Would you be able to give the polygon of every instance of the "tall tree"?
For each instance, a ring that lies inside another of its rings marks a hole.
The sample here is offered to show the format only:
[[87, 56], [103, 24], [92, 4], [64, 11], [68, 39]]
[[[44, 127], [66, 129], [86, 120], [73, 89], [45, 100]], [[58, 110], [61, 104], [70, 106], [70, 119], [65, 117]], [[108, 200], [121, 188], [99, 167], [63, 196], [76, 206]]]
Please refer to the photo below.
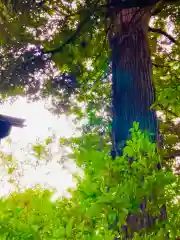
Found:
[[[78, 80], [78, 89], [76, 92], [76, 96], [79, 101], [83, 101], [89, 97], [90, 102], [94, 104], [94, 99], [101, 98], [103, 85], [108, 86], [107, 81], [104, 81], [109, 65], [108, 57], [111, 55], [112, 64], [111, 68], [112, 76], [112, 107], [113, 117], [112, 140], [113, 145], [112, 154], [113, 158], [121, 154], [129, 137], [129, 131], [134, 121], [139, 122], [141, 130], [146, 131], [150, 134], [152, 141], [157, 143], [159, 136], [158, 124], [155, 110], [150, 108], [155, 101], [155, 92], [152, 80], [152, 66], [150, 48], [148, 41], [148, 31], [150, 30], [157, 34], [162, 33], [174, 43], [178, 43], [174, 38], [160, 29], [149, 28], [149, 23], [153, 14], [159, 14], [160, 17], [155, 21], [155, 25], [165, 26], [167, 17], [171, 14], [174, 8], [175, 12], [170, 20], [172, 24], [177, 21], [177, 14], [180, 10], [178, 5], [179, 1], [170, 1], [173, 5], [168, 4], [164, 1], [149, 0], [145, 1], [111, 1], [76, 1], [74, 5], [69, 1], [60, 4], [54, 11], [58, 16], [58, 13], [62, 22], [59, 28], [54, 34], [51, 41], [42, 40], [38, 43], [43, 45], [39, 51], [40, 53], [30, 58], [30, 61], [44, 57], [48, 60], [52, 59], [60, 69], [60, 74], [64, 74], [65, 78], [61, 77], [55, 79], [55, 89], [60, 85], [60, 89], [57, 95], [62, 93], [61, 88], [63, 79], [67, 87], [68, 97], [73, 93], [72, 89], [76, 88], [72, 83], [75, 76]], [[133, 232], [138, 231], [140, 228], [149, 227], [154, 223], [155, 219], [144, 213], [142, 221], [143, 223], [138, 226], [135, 215], [127, 221]], [[168, 113], [172, 114], [178, 110], [177, 104], [168, 103], [165, 107]], [[159, 66], [158, 61], [164, 53], [159, 50], [160, 55], [152, 54], [155, 61], [155, 65]], [[174, 62], [178, 57], [176, 55], [177, 51], [176, 47], [173, 47], [172, 52]], [[157, 105], [164, 109], [161, 103], [163, 94], [162, 90]], [[17, 12], [18, 16], [18, 8], [12, 8], [12, 12]], [[125, 233], [127, 238], [132, 237], [132, 234]], [[88, 65], [94, 69], [90, 71]], [[107, 95], [103, 95], [103, 102]], [[69, 75], [74, 77], [67, 78]], [[162, 214], [165, 215], [165, 209]], [[19, 12], [23, 12], [20, 8]], [[28, 28], [28, 20], [26, 23]], [[155, 40], [155, 45], [158, 45]], [[97, 84], [97, 79], [100, 80]], [[57, 23], [57, 30], [59, 25]]]

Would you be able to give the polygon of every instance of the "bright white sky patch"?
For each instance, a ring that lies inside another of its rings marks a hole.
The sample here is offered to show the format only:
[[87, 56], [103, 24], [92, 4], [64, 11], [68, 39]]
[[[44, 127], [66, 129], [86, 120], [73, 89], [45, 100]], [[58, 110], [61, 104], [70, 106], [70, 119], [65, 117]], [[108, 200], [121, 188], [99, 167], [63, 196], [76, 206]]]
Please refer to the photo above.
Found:
[[34, 142], [38, 138], [42, 140], [43, 139], [47, 138], [49, 133], [55, 132], [57, 136], [64, 136], [68, 137], [72, 136], [73, 132], [73, 127], [72, 119], [65, 117], [67, 116], [56, 117], [52, 115], [49, 111], [44, 108], [44, 103], [42, 102], [27, 103], [26, 100], [21, 98], [12, 104], [4, 104], [1, 109], [1, 114], [4, 114], [16, 117], [18, 117], [26, 119], [26, 121], [27, 127], [22, 128], [24, 129], [18, 128], [13, 128], [11, 133], [11, 137], [12, 139], [18, 141], [16, 140], [26, 143], [30, 143]]
[[[8, 116], [18, 117], [26, 119], [27, 126], [23, 128], [13, 128], [10, 135], [11, 141], [9, 144], [7, 139], [1, 141], [1, 150], [12, 154], [18, 161], [19, 168], [16, 174], [15, 174], [20, 188], [27, 188], [32, 187], [38, 184], [46, 188], [56, 188], [57, 190], [56, 196], [64, 194], [66, 189], [70, 187], [76, 187], [72, 177], [72, 173], [77, 171], [75, 164], [71, 163], [66, 164], [69, 171], [65, 169], [57, 162], [60, 158], [62, 154], [62, 149], [59, 149], [58, 145], [59, 143], [58, 139], [61, 137], [72, 137], [75, 133], [75, 127], [73, 123], [73, 118], [67, 118], [66, 116], [56, 117], [52, 115], [49, 111], [44, 108], [44, 102], [27, 103], [25, 99], [21, 98], [11, 104], [4, 104], [1, 108], [1, 114], [10, 115]], [[51, 153], [47, 162], [40, 159], [40, 164], [35, 168], [35, 159], [30, 154], [29, 150], [30, 144], [35, 144], [39, 141], [42, 141], [54, 134], [56, 140], [51, 147]], [[7, 171], [4, 167], [2, 162], [1, 164], [0, 175], [0, 196], [10, 193], [14, 189], [14, 185], [8, 182], [11, 177], [7, 175]]]

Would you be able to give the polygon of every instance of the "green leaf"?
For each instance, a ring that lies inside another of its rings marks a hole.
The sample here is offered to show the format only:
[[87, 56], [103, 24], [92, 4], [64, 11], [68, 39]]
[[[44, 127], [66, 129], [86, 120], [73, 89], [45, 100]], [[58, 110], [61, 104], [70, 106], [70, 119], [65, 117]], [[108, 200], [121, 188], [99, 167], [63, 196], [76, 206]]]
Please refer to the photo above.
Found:
[[45, 144], [48, 145], [52, 143], [53, 141], [53, 139], [52, 138], [49, 138], [45, 139]]
[[133, 157], [134, 153], [133, 149], [129, 146], [126, 146], [123, 150], [123, 154], [126, 155], [130, 156], [128, 157]]
[[8, 168], [8, 174], [12, 174], [16, 169], [15, 167], [12, 167]]
[[136, 131], [140, 130], [139, 129], [139, 123], [137, 122], [133, 122], [133, 127], [135, 130]]

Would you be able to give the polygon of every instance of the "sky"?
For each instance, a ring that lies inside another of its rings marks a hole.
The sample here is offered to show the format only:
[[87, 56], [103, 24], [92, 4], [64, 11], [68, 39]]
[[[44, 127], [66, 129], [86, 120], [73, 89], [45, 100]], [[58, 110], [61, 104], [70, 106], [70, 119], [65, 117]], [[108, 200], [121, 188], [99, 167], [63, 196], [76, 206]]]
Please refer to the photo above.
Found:
[[[1, 151], [11, 154], [18, 160], [18, 167], [11, 177], [7, 172], [8, 167], [2, 161], [0, 164], [0, 196], [7, 195], [15, 190], [14, 186], [15, 185], [9, 182], [13, 175], [21, 189], [30, 188], [38, 184], [46, 188], [56, 188], [57, 192], [54, 197], [54, 199], [62, 195], [66, 194], [66, 189], [70, 187], [75, 187], [75, 183], [71, 174], [77, 171], [76, 165], [72, 161], [66, 162], [66, 169], [57, 161], [60, 159], [62, 152], [59, 148], [59, 143], [58, 139], [61, 137], [70, 137], [75, 135], [75, 126], [72, 118], [64, 116], [56, 117], [52, 115], [49, 111], [44, 108], [44, 103], [42, 102], [27, 103], [25, 99], [20, 98], [12, 104], [8, 103], [1, 106], [1, 114], [3, 114], [15, 117], [24, 118], [27, 126], [23, 128], [12, 128], [12, 130], [9, 138], [2, 140], [1, 145]], [[50, 145], [50, 152], [48, 159], [40, 161], [40, 163], [37, 167], [35, 159], [30, 153], [31, 144], [35, 144], [44, 140], [54, 134], [55, 138], [54, 143]]]

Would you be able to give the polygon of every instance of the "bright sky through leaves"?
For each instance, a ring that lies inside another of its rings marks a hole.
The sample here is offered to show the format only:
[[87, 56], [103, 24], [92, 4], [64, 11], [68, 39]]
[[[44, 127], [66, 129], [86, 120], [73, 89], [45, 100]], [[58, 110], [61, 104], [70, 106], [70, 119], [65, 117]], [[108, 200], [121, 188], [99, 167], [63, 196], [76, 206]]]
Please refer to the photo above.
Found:
[[[54, 116], [44, 108], [44, 102], [27, 103], [25, 99], [19, 99], [12, 104], [4, 104], [1, 109], [1, 114], [5, 114], [11, 116], [25, 118], [27, 126], [22, 129], [18, 128], [13, 128], [10, 135], [10, 142], [6, 139], [2, 141], [1, 146], [2, 150], [11, 154], [18, 160], [18, 170], [15, 175], [22, 188], [32, 187], [37, 184], [39, 184], [45, 188], [50, 187], [58, 189], [56, 195], [62, 195], [67, 188], [71, 186], [75, 186], [70, 172], [73, 172], [76, 168], [75, 164], [72, 163], [67, 165], [68, 170], [64, 169], [61, 164], [57, 162], [61, 156], [61, 153], [57, 145], [59, 137], [69, 137], [74, 135], [74, 125], [72, 119], [65, 116], [57, 117]], [[53, 134], [57, 140], [51, 147], [51, 156], [49, 156], [48, 162], [42, 161], [39, 166], [35, 167], [34, 162], [35, 159], [29, 154], [29, 149], [31, 145], [44, 140]], [[1, 190], [0, 195], [7, 194], [14, 189], [13, 184], [9, 183], [10, 175], [8, 177], [7, 172], [4, 168], [3, 163], [1, 163], [1, 169], [0, 186]], [[18, 173], [20, 173], [21, 177], [17, 177]]]

